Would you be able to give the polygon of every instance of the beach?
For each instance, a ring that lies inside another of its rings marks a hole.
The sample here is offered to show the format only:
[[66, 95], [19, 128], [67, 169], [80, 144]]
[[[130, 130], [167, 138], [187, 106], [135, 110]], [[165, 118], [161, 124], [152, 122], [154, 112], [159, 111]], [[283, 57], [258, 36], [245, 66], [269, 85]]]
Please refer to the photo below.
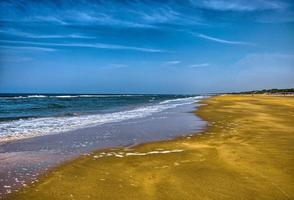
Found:
[[201, 101], [201, 106], [194, 113], [207, 122], [207, 127], [198, 134], [182, 136], [175, 139], [148, 143], [127, 147], [107, 148], [89, 153], [62, 164], [42, 176], [37, 183], [34, 183], [18, 192], [10, 194], [6, 199], [45, 199], [193, 199], [294, 199], [294, 124], [294, 98], [278, 96], [256, 96], [224, 95], [211, 97]]
[[0, 200], [247, 200], [294, 200], [294, 44], [294, 0], [83, 0], [0, 0]]
[[[3, 108], [8, 104], [19, 105], [18, 107], [29, 107], [25, 113], [21, 112], [21, 109], [13, 110], [11, 115], [22, 115], [35, 114], [35, 118], [22, 118], [14, 120], [7, 120], [0, 124], [0, 199], [7, 194], [17, 191], [21, 188], [38, 181], [38, 177], [60, 164], [96, 150], [114, 147], [125, 147], [153, 141], [166, 140], [200, 131], [206, 126], [205, 122], [191, 112], [199, 105], [194, 103], [200, 100], [201, 96], [192, 97], [157, 95], [64, 95], [53, 96], [45, 95], [23, 96], [1, 97]], [[78, 129], [57, 133], [52, 133], [47, 131], [59, 126], [58, 130], [66, 128], [70, 130], [72, 126], [79, 125]], [[58, 116], [57, 113], [64, 113], [64, 111], [74, 113], [74, 116]], [[40, 110], [30, 109], [30, 107], [38, 108], [40, 104], [43, 105]], [[51, 114], [46, 117], [40, 116], [45, 112]], [[4, 116], [4, 120], [8, 118], [5, 111], [0, 117]], [[91, 113], [83, 113], [83, 109], [91, 111]], [[90, 123], [94, 124], [94, 126], [84, 126]], [[58, 107], [58, 109], [52, 109], [52, 105]], [[101, 106], [106, 107], [107, 109], [101, 110]], [[1, 143], [1, 138], [5, 139]], [[78, 110], [82, 113], [78, 114]]]

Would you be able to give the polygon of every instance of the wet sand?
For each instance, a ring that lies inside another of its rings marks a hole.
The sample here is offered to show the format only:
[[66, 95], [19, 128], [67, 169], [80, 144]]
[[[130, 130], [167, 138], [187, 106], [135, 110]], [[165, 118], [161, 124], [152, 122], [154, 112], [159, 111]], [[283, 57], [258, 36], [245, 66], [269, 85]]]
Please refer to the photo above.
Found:
[[113, 123], [81, 129], [69, 132], [26, 139], [0, 144], [0, 199], [4, 194], [17, 191], [21, 187], [26, 186], [38, 181], [37, 177], [49, 169], [67, 160], [70, 160], [79, 156], [93, 151], [99, 149], [113, 147], [119, 147], [130, 146], [150, 141], [164, 140], [202, 130], [206, 123], [190, 112], [195, 109], [195, 105], [191, 104], [181, 106], [158, 113], [148, 117]]
[[17, 193], [11, 195], [9, 199], [38, 199], [42, 200], [53, 199], [199, 199], [294, 199], [294, 101], [294, 97], [242, 96], [216, 96], [203, 101], [204, 105], [196, 112], [199, 116], [208, 121], [208, 127], [201, 135], [187, 136], [172, 140], [139, 145], [131, 148], [120, 148], [97, 151], [61, 165], [46, 175], [37, 183]]

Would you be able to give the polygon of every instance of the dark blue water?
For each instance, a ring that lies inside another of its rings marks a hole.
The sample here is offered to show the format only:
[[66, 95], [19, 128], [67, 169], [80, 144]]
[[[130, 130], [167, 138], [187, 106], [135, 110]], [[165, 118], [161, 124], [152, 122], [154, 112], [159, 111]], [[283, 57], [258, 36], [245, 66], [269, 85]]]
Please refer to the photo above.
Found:
[[30, 118], [33, 117], [60, 116], [68, 116], [86, 114], [91, 114], [112, 112], [124, 110], [141, 105], [146, 105], [154, 102], [154, 103], [165, 100], [177, 98], [184, 98], [188, 96], [170, 95], [50, 95], [46, 94], [38, 95], [33, 95], [29, 94], [23, 95], [13, 94], [15, 95], [0, 94], [0, 121], [1, 121]]
[[144, 117], [163, 110], [192, 102], [199, 97], [183, 95], [124, 95], [84, 94], [22, 94], [0, 94], [0, 142], [9, 140], [29, 137], [67, 131], [80, 128], [125, 120]]

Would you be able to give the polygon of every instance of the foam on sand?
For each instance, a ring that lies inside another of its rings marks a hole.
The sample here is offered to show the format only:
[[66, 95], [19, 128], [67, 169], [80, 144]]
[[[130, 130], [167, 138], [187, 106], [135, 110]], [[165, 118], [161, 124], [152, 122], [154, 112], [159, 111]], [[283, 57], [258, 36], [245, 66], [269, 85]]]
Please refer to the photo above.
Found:
[[162, 154], [177, 153], [185, 151], [181, 149], [175, 149], [173, 150], [158, 150], [147, 152], [107, 152], [109, 153], [101, 152], [100, 154], [96, 155], [93, 156], [94, 159], [98, 159], [99, 158], [112, 156], [121, 158], [129, 156], [144, 156], [156, 154]]

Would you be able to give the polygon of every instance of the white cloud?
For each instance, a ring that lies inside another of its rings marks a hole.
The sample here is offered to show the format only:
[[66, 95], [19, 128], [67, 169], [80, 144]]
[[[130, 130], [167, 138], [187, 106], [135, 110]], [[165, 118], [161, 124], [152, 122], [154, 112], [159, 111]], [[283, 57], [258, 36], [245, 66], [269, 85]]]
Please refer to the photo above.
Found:
[[2, 48], [14, 50], [21, 50], [36, 51], [44, 51], [51, 52], [56, 51], [56, 49], [50, 48], [39, 47], [27, 46], [13, 46], [5, 45], [1, 45], [0, 48]]
[[17, 36], [21, 37], [32, 38], [48, 39], [53, 38], [69, 38], [86, 39], [94, 39], [97, 37], [83, 35], [79, 34], [65, 34], [61, 35], [53, 34], [45, 34], [47, 35], [41, 34], [31, 33], [20, 31], [13, 29], [2, 29], [4, 30], [0, 30], [0, 33], [4, 33], [4, 34]]
[[255, 45], [255, 44], [247, 42], [241, 41], [236, 41], [226, 40], [214, 37], [209, 36], [204, 34], [197, 34], [196, 36], [200, 38], [201, 38], [215, 42], [220, 43], [235, 45]]
[[289, 5], [286, 3], [282, 1], [272, 0], [201, 0], [203, 1], [195, 0], [190, 0], [193, 5], [197, 7], [215, 10], [224, 11], [239, 11], [243, 12], [247, 11], [268, 10], [279, 10], [286, 9]]
[[193, 64], [188, 67], [193, 68], [207, 67], [211, 65], [210, 63], [200, 63], [196, 64]]
[[[124, 2], [108, 0], [103, 0], [98, 2], [87, 0], [82, 1], [63, 1], [57, 4], [50, 1], [47, 1], [42, 3], [30, 2], [26, 3], [22, 2], [4, 3], [0, 4], [0, 8], [2, 12], [0, 19], [4, 21], [23, 22], [44, 22], [52, 24], [65, 25], [83, 25], [87, 24], [96, 25], [108, 25], [118, 27], [149, 28], [155, 28], [160, 24], [164, 23], [182, 25], [187, 24], [195, 24], [199, 22], [200, 15], [190, 16], [189, 14], [182, 11], [182, 6], [178, 2], [168, 1], [164, 2], [154, 1], [130, 1]], [[15, 12], [10, 12], [12, 10]]]
[[[104, 49], [123, 50], [128, 50], [145, 52], [156, 53], [160, 52], [164, 52], [164, 50], [158, 49], [147, 48], [130, 46], [118, 45], [114, 44], [96, 43], [55, 43], [35, 42], [20, 41], [4, 40], [0, 40], [0, 42], [8, 43], [23, 44], [33, 45], [48, 46], [52, 46], [71, 47], [90, 48], [100, 49]], [[38, 48], [40, 47], [35, 47]]]
[[64, 21], [65, 20], [61, 17], [54, 16], [48, 15], [43, 15], [39, 16], [38, 15], [34, 16], [29, 16], [31, 17], [21, 19], [21, 20], [26, 21], [38, 22], [39, 21], [52, 23], [56, 23], [62, 25], [68, 25], [68, 23]]
[[168, 66], [172, 65], [176, 65], [181, 63], [181, 61], [175, 60], [170, 60], [172, 61], [168, 61], [164, 63], [164, 65], [168, 65]]

